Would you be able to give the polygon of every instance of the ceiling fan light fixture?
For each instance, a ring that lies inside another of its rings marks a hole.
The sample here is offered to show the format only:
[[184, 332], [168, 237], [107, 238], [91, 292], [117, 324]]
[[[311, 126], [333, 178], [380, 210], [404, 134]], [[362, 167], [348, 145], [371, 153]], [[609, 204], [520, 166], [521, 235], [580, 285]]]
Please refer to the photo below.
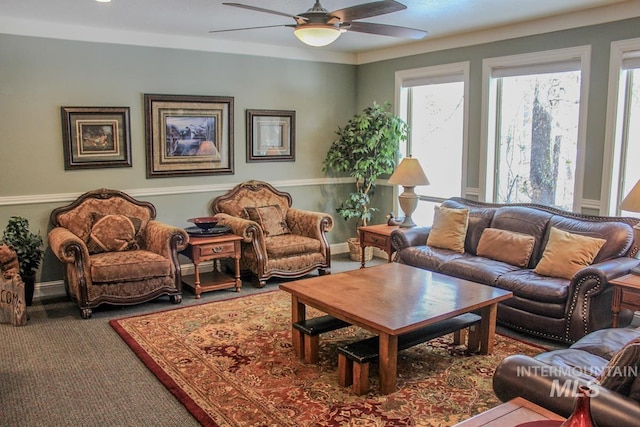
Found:
[[334, 42], [339, 37], [342, 32], [338, 29], [330, 25], [322, 24], [305, 24], [294, 29], [294, 34], [299, 40], [308, 45], [316, 47], [320, 47], [328, 45]]

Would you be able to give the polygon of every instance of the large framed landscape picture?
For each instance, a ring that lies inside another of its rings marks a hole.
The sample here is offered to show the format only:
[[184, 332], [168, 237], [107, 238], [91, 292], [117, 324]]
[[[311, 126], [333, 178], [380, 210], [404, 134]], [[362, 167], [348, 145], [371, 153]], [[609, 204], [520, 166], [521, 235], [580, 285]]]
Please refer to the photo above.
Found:
[[63, 144], [65, 168], [67, 170], [92, 168], [131, 167], [132, 163], [131, 159], [129, 109], [128, 107], [61, 107]]
[[223, 174], [233, 174], [233, 121], [234, 101], [232, 97], [179, 95], [166, 95], [144, 94], [147, 165], [147, 178], [179, 176]]

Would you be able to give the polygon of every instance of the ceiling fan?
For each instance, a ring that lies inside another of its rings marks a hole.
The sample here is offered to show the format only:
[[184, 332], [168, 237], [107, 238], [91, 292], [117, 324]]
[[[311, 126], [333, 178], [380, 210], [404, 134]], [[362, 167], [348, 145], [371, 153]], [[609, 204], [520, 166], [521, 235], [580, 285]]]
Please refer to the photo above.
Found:
[[393, 0], [383, 0], [365, 3], [329, 12], [321, 5], [319, 0], [315, 0], [315, 4], [305, 12], [296, 15], [238, 3], [222, 3], [225, 5], [292, 18], [295, 20], [296, 24], [289, 24], [262, 26], [210, 31], [212, 33], [276, 27], [293, 27], [295, 36], [304, 43], [313, 46], [325, 46], [333, 42], [344, 32], [348, 31], [412, 39], [423, 39], [428, 32], [422, 30], [376, 23], [364, 22], [355, 22], [358, 20], [391, 13], [406, 9], [405, 5]]

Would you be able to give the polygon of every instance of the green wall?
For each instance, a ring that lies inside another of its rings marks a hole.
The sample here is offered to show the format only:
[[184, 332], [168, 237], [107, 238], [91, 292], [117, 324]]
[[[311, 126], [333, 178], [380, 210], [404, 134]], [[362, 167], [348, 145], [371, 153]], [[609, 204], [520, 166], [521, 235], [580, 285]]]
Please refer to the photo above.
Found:
[[587, 45], [591, 45], [591, 72], [587, 124], [586, 158], [583, 199], [599, 200], [602, 180], [606, 108], [607, 97], [610, 43], [616, 41], [640, 37], [640, 18], [634, 18], [615, 22], [495, 42], [439, 51], [362, 65], [358, 67], [357, 80], [357, 109], [362, 108], [375, 100], [393, 100], [395, 96], [394, 77], [396, 71], [466, 61], [470, 61], [470, 107], [468, 153], [467, 188], [478, 189], [482, 171], [480, 167], [482, 64], [482, 59]]
[[[355, 113], [356, 87], [356, 66], [241, 55], [72, 41], [8, 35], [0, 35], [0, 128], [4, 150], [0, 158], [0, 223], [2, 229], [11, 215], [26, 216], [34, 230], [46, 235], [49, 214], [53, 208], [65, 205], [83, 192], [102, 187], [115, 188], [131, 192], [135, 197], [155, 203], [160, 221], [188, 227], [187, 218], [207, 214], [213, 198], [240, 182], [251, 179], [267, 180], [292, 194], [296, 207], [333, 213], [340, 196], [335, 192], [346, 191], [345, 184], [333, 189], [322, 170], [322, 160], [332, 141], [338, 124], [345, 123]], [[164, 94], [233, 96], [235, 104], [234, 142], [235, 174], [229, 175], [146, 179], [146, 166], [143, 97], [144, 93]], [[65, 171], [64, 166], [60, 106], [130, 106], [132, 158], [133, 168], [75, 170]], [[279, 109], [296, 111], [296, 162], [246, 163], [245, 109]], [[48, 250], [38, 281], [62, 280], [60, 264]], [[335, 216], [337, 228], [330, 235], [331, 243], [344, 242], [352, 231]], [[206, 191], [208, 186], [220, 191]]]
[[[336, 226], [329, 237], [332, 244], [342, 243], [354, 234], [352, 225], [346, 223], [335, 214], [335, 208], [351, 188], [350, 184], [337, 185], [322, 172], [322, 160], [333, 139], [337, 126], [345, 124], [351, 116], [373, 102], [394, 101], [394, 72], [401, 70], [464, 61], [471, 63], [468, 171], [467, 188], [478, 188], [481, 170], [479, 165], [482, 60], [486, 58], [584, 45], [592, 45], [592, 56], [584, 198], [598, 200], [600, 196], [610, 42], [640, 37], [640, 18], [611, 23], [440, 51], [355, 66], [351, 65], [172, 49], [61, 40], [0, 34], [0, 124], [3, 152], [0, 158], [0, 225], [4, 225], [10, 216], [19, 215], [28, 218], [34, 230], [46, 235], [49, 214], [53, 208], [66, 204], [85, 191], [101, 187], [122, 189], [141, 199], [155, 203], [160, 221], [188, 227], [187, 218], [208, 214], [211, 200], [237, 183], [250, 179], [263, 179], [292, 194], [296, 207], [333, 213]], [[143, 97], [144, 93], [233, 96], [235, 103], [234, 143], [235, 173], [230, 175], [146, 179]], [[64, 171], [60, 106], [129, 106], [130, 110], [133, 168]], [[245, 163], [245, 109], [280, 109], [297, 111], [296, 162]], [[394, 205], [391, 187], [379, 186], [373, 203], [381, 209], [373, 222], [381, 222]], [[48, 250], [38, 282], [58, 281], [63, 278], [60, 264]]]

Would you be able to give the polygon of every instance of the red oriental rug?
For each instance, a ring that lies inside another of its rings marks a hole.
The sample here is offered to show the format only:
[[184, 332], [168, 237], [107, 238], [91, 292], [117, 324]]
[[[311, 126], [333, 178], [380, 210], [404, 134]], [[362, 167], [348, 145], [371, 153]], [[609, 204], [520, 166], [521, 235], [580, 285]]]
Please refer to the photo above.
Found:
[[[499, 404], [492, 390], [492, 373], [498, 363], [509, 354], [520, 353], [534, 355], [542, 350], [538, 347], [497, 335], [493, 355], [487, 356], [468, 354], [465, 346], [454, 346], [451, 335], [400, 352], [398, 363], [398, 391], [389, 395], [379, 395], [377, 363], [372, 363], [370, 373], [370, 389], [367, 395], [355, 396], [350, 389], [338, 386], [337, 367], [337, 346], [366, 337], [369, 333], [357, 327], [351, 327], [323, 335], [321, 339], [320, 360], [317, 365], [306, 365], [295, 357], [291, 343], [290, 320], [290, 295], [281, 291], [265, 293], [111, 321], [111, 325], [162, 383], [176, 396], [203, 426], [450, 426]], [[308, 317], [322, 314], [308, 309]]]

